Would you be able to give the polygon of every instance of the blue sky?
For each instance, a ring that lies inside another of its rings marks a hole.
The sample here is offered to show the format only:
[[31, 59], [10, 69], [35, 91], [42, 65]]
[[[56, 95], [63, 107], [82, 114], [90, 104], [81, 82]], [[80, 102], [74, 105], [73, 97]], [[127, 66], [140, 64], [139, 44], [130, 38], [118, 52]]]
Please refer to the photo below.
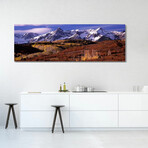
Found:
[[16, 33], [20, 33], [33, 32], [41, 34], [46, 33], [50, 31], [53, 31], [60, 27], [61, 29], [65, 30], [80, 29], [78, 30], [91, 29], [96, 29], [100, 27], [101, 27], [106, 30], [111, 31], [121, 31], [125, 30], [125, 25], [123, 24], [16, 24], [15, 26], [14, 24], [14, 29]]

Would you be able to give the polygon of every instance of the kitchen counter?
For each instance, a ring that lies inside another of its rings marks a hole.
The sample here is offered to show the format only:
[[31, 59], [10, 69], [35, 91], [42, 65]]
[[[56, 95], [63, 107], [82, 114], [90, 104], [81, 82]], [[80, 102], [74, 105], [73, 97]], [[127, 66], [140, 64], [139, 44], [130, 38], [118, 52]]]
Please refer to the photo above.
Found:
[[110, 94], [148, 94], [148, 92], [141, 92], [143, 91], [139, 92], [141, 91], [137, 92], [131, 92], [133, 91], [129, 92], [131, 91], [127, 92], [129, 91], [125, 92], [127, 91], [123, 92], [125, 91], [121, 92], [123, 91], [117, 92], [110, 92], [112, 91], [108, 92], [110, 91], [102, 92], [75, 92], [71, 91], [69, 92], [23, 92], [19, 93], [22, 95], [37, 94], [63, 94], [61, 95], [66, 94], [103, 94], [103, 93], [107, 94], [105, 93]]
[[[21, 128], [51, 128], [54, 114], [54, 110], [50, 105], [66, 105], [62, 110], [62, 114], [63, 118], [64, 126], [70, 128], [100, 128], [104, 127], [110, 128], [114, 128], [131, 127], [129, 128], [138, 127], [148, 127], [148, 92], [99, 92], [95, 93], [91, 92], [84, 93], [64, 92], [52, 92], [32, 93], [22, 92], [20, 95], [21, 104], [20, 111], [20, 118]], [[60, 126], [59, 119], [56, 126]]]

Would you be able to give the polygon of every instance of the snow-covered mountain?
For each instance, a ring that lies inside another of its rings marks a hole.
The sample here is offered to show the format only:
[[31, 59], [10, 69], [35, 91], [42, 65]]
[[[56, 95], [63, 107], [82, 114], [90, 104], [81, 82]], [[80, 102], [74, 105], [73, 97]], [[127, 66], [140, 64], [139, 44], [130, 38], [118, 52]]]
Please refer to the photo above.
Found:
[[107, 31], [101, 28], [93, 29], [81, 30], [75, 29], [77, 30], [65, 30], [67, 31], [60, 29], [62, 28], [58, 28], [54, 31], [52, 31], [45, 34], [39, 35], [35, 33], [27, 33], [23, 35], [17, 34], [15, 34], [15, 43], [19, 44], [26, 43], [32, 43], [42, 41], [48, 41], [63, 40], [67, 39], [71, 40], [82, 39], [94, 41], [112, 40], [120, 39], [119, 40], [125, 39], [125, 31], [121, 32], [115, 31]]
[[71, 37], [73, 35], [71, 31], [64, 31], [60, 28], [59, 28], [56, 30], [51, 32], [41, 35], [35, 37], [30, 40], [30, 42], [46, 41], [50, 41], [61, 40], [67, 39]]
[[30, 42], [31, 39], [39, 35], [40, 34], [30, 32], [30, 33], [21, 34], [17, 33], [16, 32], [14, 36], [15, 40], [15, 43], [18, 44], [26, 43]]
[[115, 35], [119, 37], [119, 39], [122, 39], [120, 40], [125, 39], [125, 31], [120, 32], [116, 31], [112, 31], [112, 33], [116, 34]]

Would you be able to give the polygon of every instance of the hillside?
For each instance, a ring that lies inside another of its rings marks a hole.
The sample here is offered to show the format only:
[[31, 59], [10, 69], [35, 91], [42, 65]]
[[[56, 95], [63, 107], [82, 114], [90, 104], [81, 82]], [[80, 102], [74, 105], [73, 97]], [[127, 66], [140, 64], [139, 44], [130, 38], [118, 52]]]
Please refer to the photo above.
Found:
[[[56, 40], [58, 41], [48, 42], [44, 42], [46, 41], [41, 42], [26, 44], [15, 44], [15, 49], [17, 49], [17, 51], [15, 51], [15, 61], [125, 61], [125, 40], [108, 40], [95, 42], [84, 40]], [[28, 49], [30, 53], [29, 54], [26, 50], [26, 53], [21, 50], [24, 49], [24, 46], [30, 47], [32, 48], [28, 48]]]

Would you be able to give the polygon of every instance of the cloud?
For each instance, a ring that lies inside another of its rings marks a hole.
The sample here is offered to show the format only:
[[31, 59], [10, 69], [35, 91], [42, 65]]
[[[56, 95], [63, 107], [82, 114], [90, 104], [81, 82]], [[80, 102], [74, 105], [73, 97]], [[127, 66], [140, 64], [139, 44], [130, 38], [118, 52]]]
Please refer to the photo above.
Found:
[[45, 27], [45, 24], [16, 24], [13, 26], [39, 26], [44, 25]]
[[32, 28], [34, 29], [22, 30], [15, 30], [15, 33], [29, 33], [29, 32], [41, 34], [46, 33], [51, 31], [51, 28]]

